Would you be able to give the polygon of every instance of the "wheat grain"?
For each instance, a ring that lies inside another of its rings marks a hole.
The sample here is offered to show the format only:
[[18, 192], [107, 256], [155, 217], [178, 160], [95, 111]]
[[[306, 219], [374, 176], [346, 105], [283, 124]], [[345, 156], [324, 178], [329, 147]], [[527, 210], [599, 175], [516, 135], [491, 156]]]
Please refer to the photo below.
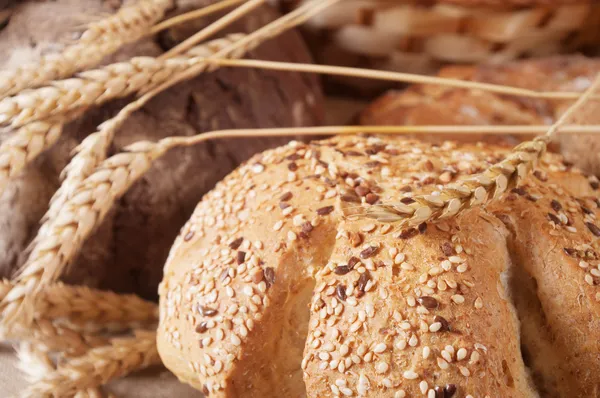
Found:
[[83, 113], [84, 109], [77, 109], [66, 114], [58, 116], [42, 121], [34, 122], [26, 125], [13, 132], [9, 138], [4, 141], [0, 147], [0, 196], [11, 179], [15, 178], [22, 170], [42, 153], [56, 143], [62, 132], [65, 123], [69, 121], [73, 120]]
[[51, 372], [56, 370], [55, 365], [49, 355], [48, 349], [42, 345], [29, 342], [21, 342], [16, 350], [18, 361], [17, 367], [24, 373], [28, 382], [33, 383], [42, 379]]
[[153, 24], [161, 18], [167, 8], [172, 4], [171, 0], [143, 0], [132, 6], [123, 8], [114, 15], [96, 23], [91, 24], [76, 43], [65, 48], [61, 53], [43, 56], [38, 63], [27, 64], [13, 70], [0, 72], [0, 98], [17, 93], [26, 88], [38, 87], [54, 79], [67, 77], [78, 71], [97, 64], [106, 56], [116, 51], [124, 44], [136, 41], [148, 33]]
[[75, 394], [79, 390], [97, 387], [106, 383], [113, 379], [122, 377], [134, 371], [153, 365], [161, 363], [155, 343], [156, 332], [139, 332], [136, 336], [129, 338], [112, 339], [109, 344], [91, 349], [82, 356], [71, 359], [60, 365], [57, 369], [29, 387], [22, 396], [43, 396], [43, 394], [53, 394], [57, 396], [67, 396]]

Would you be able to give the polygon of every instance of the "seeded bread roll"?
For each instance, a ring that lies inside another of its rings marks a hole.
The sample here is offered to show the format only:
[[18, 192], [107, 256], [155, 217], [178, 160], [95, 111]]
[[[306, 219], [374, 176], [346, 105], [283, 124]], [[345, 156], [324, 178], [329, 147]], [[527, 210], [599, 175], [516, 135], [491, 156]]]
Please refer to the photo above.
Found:
[[[546, 100], [503, 95], [477, 90], [468, 90], [432, 85], [414, 85], [403, 91], [390, 91], [371, 104], [361, 115], [361, 123], [367, 125], [551, 125], [573, 101]], [[581, 56], [558, 56], [544, 59], [510, 62], [501, 65], [453, 66], [442, 69], [439, 74], [443, 77], [505, 85], [539, 91], [560, 91], [581, 92], [588, 88], [600, 68], [600, 60]], [[559, 135], [560, 151], [566, 158], [588, 173], [600, 175], [600, 139], [593, 135]], [[572, 118], [570, 122], [583, 125], [600, 123], [600, 102], [592, 100], [587, 102]], [[481, 140], [507, 143], [512, 146], [520, 139], [531, 138], [526, 136], [450, 135], [441, 137], [446, 139], [474, 141]], [[439, 140], [441, 136], [437, 135], [427, 139]]]
[[506, 156], [506, 148], [445, 143], [441, 146], [389, 137], [345, 137], [307, 144], [296, 143], [258, 155], [230, 175], [203, 199], [171, 249], [160, 288], [161, 318], [158, 333], [158, 349], [165, 365], [183, 381], [213, 397], [327, 397], [350, 396], [375, 397], [552, 397], [599, 396], [600, 284], [597, 180], [589, 180], [577, 170], [564, 165], [558, 155], [546, 154], [534, 174], [487, 208], [472, 208], [447, 221], [402, 229], [395, 225], [349, 215], [382, 201], [410, 202], [415, 193], [432, 193], [442, 185], [477, 173]]

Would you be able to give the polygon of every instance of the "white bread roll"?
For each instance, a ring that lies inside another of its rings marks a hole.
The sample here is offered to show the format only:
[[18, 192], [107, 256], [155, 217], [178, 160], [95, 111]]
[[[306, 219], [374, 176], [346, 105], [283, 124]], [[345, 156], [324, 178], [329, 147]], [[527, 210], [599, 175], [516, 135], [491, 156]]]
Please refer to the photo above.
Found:
[[[165, 365], [183, 381], [213, 397], [465, 397], [599, 396], [600, 289], [598, 199], [589, 181], [577, 170], [567, 168], [556, 155], [547, 155], [533, 176], [486, 208], [473, 208], [448, 221], [403, 230], [392, 224], [343, 215], [382, 201], [410, 201], [411, 194], [438, 190], [440, 185], [477, 173], [503, 157], [507, 150], [489, 146], [445, 144], [438, 146], [397, 138], [349, 137], [305, 144], [294, 143], [256, 156], [217, 185], [201, 202], [175, 242], [166, 265], [160, 292], [161, 319], [158, 334], [158, 348]], [[578, 256], [587, 256], [584, 268]], [[528, 354], [524, 362], [520, 344]]]

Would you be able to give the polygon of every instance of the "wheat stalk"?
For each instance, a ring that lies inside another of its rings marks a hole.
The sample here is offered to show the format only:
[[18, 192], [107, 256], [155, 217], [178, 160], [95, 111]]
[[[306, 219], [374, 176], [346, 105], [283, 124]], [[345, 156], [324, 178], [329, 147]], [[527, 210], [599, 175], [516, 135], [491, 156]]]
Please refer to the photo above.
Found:
[[192, 11], [182, 14], [173, 17], [161, 22], [153, 27], [150, 32], [150, 34], [154, 34], [171, 27], [184, 22], [200, 18], [244, 2], [246, 0], [223, 0]]
[[116, 51], [124, 44], [136, 41], [148, 33], [153, 24], [161, 18], [167, 8], [172, 4], [172, 0], [141, 0], [135, 5], [123, 8], [114, 15], [109, 17], [104, 20], [91, 24], [76, 43], [65, 48], [61, 53], [43, 56], [38, 63], [24, 65], [13, 70], [0, 72], [0, 98], [17, 93], [23, 89], [41, 86], [51, 80], [70, 76], [75, 72], [97, 64], [106, 56]]
[[266, 0], [247, 0], [241, 5], [196, 33], [160, 56], [159, 59], [166, 59], [185, 52], [220, 30], [246, 15], [259, 6], [265, 3]]
[[[271, 61], [248, 59], [225, 59], [210, 59], [211, 64], [222, 66], [250, 68], [255, 68], [282, 71], [316, 73], [320, 74], [351, 77], [357, 77], [376, 80], [392, 81], [405, 83], [431, 85], [471, 90], [478, 90], [500, 94], [539, 99], [558, 100], [576, 100], [581, 96], [581, 92], [545, 91], [539, 91], [522, 88], [490, 83], [483, 83], [475, 81], [466, 81], [458, 79], [388, 71], [377, 70], [361, 68], [288, 62]], [[592, 95], [589, 99], [600, 99], [600, 95]]]
[[97, 387], [106, 383], [113, 379], [122, 377], [134, 371], [153, 365], [161, 363], [155, 343], [156, 332], [138, 332], [136, 336], [129, 338], [112, 339], [109, 344], [91, 349], [82, 356], [70, 359], [63, 364], [59, 365], [57, 369], [29, 387], [22, 396], [26, 397], [41, 396], [45, 394], [57, 396], [69, 396], [74, 394], [79, 390]]

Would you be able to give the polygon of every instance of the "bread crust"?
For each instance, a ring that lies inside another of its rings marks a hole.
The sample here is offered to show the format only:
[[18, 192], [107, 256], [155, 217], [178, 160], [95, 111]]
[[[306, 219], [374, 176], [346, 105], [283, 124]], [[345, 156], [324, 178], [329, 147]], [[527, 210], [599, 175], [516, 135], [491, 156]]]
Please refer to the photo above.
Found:
[[[589, 243], [599, 245], [591, 229], [570, 232], [565, 225], [555, 226], [556, 235], [543, 233], [524, 239], [504, 217], [508, 216], [530, 222], [522, 213], [540, 214], [558, 191], [551, 190], [529, 196], [518, 189], [502, 197], [496, 206], [471, 209], [446, 222], [401, 231], [397, 226], [347, 216], [363, 206], [409, 198], [415, 192], [433, 192], [441, 185], [476, 173], [505, 156], [506, 150], [495, 146], [445, 144], [440, 146], [388, 137], [348, 137], [304, 144], [295, 143], [256, 156], [213, 189], [199, 205], [172, 248], [160, 290], [161, 320], [158, 333], [158, 348], [165, 365], [181, 379], [213, 397], [303, 396], [314, 397], [355, 396], [379, 397], [444, 396], [467, 397], [537, 397], [521, 355], [520, 318], [529, 313], [511, 302], [521, 294], [511, 283], [517, 267], [536, 275], [546, 268], [544, 261], [516, 262], [514, 242], [555, 255], [552, 266], [566, 274], [575, 290], [561, 288], [563, 279], [545, 281], [538, 299], [548, 306], [549, 322], [560, 316], [560, 311], [575, 311], [571, 305], [581, 299], [590, 311], [555, 321], [563, 342], [573, 336], [573, 354], [565, 360], [571, 364], [555, 371], [535, 365], [543, 380], [554, 380], [584, 366], [586, 376], [574, 379], [566, 391], [553, 384], [551, 392], [564, 398], [564, 394], [594, 391], [599, 363], [581, 354], [600, 337], [592, 314], [600, 308], [598, 281], [586, 282], [586, 271], [563, 261], [559, 245], [565, 234], [574, 234]], [[577, 170], [566, 167], [556, 155], [547, 155], [529, 184], [558, 184], [562, 200], [569, 195], [596, 195], [588, 180]], [[586, 204], [596, 217], [599, 203], [591, 200]]]

